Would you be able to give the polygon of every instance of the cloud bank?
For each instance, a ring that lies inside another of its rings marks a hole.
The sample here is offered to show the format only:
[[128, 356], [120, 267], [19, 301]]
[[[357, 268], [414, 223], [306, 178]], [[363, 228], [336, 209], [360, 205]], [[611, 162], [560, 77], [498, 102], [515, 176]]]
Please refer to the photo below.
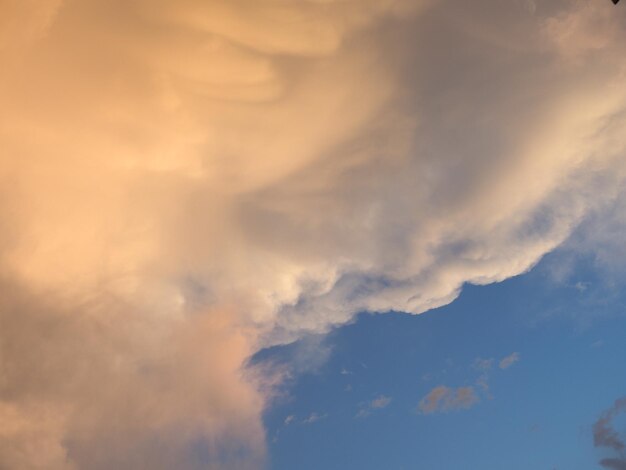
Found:
[[362, 310], [419, 313], [453, 300], [464, 283], [488, 284], [521, 273], [562, 242], [589, 211], [618, 197], [626, 174], [625, 11], [600, 2], [562, 1], [322, 0], [36, 1], [6, 0], [0, 3], [0, 225], [0, 466], [12, 468], [253, 468], [262, 464], [264, 439], [260, 416], [278, 376], [268, 371], [241, 369], [248, 357], [260, 348], [327, 331]]

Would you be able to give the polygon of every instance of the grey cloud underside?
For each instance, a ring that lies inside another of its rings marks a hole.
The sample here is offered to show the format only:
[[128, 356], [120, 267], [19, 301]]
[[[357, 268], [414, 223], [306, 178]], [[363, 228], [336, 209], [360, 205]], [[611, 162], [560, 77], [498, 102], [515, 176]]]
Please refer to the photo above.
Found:
[[626, 469], [626, 446], [623, 439], [618, 431], [614, 429], [612, 421], [621, 413], [626, 412], [626, 397], [617, 400], [612, 407], [604, 412], [593, 427], [593, 438], [595, 447], [607, 449], [611, 452], [618, 455], [617, 456], [602, 458], [599, 463], [605, 468], [616, 470]]

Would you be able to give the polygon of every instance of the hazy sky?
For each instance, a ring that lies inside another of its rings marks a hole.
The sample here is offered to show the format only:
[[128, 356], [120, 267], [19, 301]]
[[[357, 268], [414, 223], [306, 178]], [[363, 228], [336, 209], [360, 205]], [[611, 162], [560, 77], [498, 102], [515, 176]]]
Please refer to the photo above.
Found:
[[[620, 289], [626, 255], [626, 10], [605, 0], [0, 0], [0, 467], [11, 469], [147, 469], [386, 468], [393, 450], [387, 447], [361, 465], [330, 459], [316, 464], [288, 460], [304, 453], [280, 454], [282, 428], [309, 425], [337, 426], [321, 435], [288, 434], [323, 453], [323, 438], [347, 439], [346, 422], [332, 421], [339, 408], [322, 407], [323, 391], [311, 376], [337, 384], [336, 404], [352, 396], [338, 382], [353, 374], [358, 355], [336, 355], [365, 343], [374, 330], [391, 349], [380, 350], [386, 369], [411, 368], [431, 380], [406, 386], [406, 399], [399, 398], [399, 375], [387, 375], [388, 388], [374, 374], [360, 396], [342, 408], [352, 422], [374, 424], [380, 415], [399, 419], [371, 429], [372, 438], [418, 418], [422, 436], [447, 423], [450, 441], [458, 445], [464, 424], [446, 419], [468, 413], [505, 433], [507, 420], [491, 422], [479, 412], [500, 398], [495, 382], [524, 380], [541, 389], [550, 378], [533, 354], [562, 354], [558, 368], [592, 372], [605, 360], [619, 367], [623, 347], [594, 364], [575, 343], [562, 340], [580, 323], [591, 329], [604, 314], [615, 322], [607, 335], [626, 331]], [[589, 424], [588, 441], [607, 454], [594, 459], [608, 469], [625, 469], [624, 443], [616, 429], [623, 410], [624, 382], [614, 382], [610, 398], [591, 409], [589, 394], [568, 395], [595, 416], [551, 417], [563, 426]], [[446, 444], [403, 435], [401, 450], [413, 457], [393, 463], [396, 467], [457, 468], [463, 462], [434, 463], [418, 449], [446, 454]], [[497, 296], [549, 255], [510, 295], [529, 307], [518, 315], [531, 327], [515, 329], [488, 312], [509, 308]], [[575, 306], [581, 313], [557, 326], [537, 320]], [[468, 377], [441, 377], [442, 371], [456, 367]], [[360, 315], [393, 311], [426, 316]], [[466, 334], [473, 329], [491, 333], [488, 338]], [[376, 449], [372, 439], [351, 444]], [[603, 374], [587, 378], [603, 388]], [[449, 342], [485, 348], [442, 347]], [[433, 337], [426, 341], [421, 330], [433, 327]], [[545, 468], [565, 466], [545, 459]], [[522, 400], [519, 414], [533, 406]], [[483, 431], [466, 429], [477, 440]], [[487, 445], [475, 451], [486, 459]], [[351, 328], [366, 330], [351, 338]]]

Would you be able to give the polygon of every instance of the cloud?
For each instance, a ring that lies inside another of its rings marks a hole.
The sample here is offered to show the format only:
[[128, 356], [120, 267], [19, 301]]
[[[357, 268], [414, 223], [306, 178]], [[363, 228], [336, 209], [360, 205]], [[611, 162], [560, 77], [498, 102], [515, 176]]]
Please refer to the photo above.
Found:
[[601, 459], [599, 463], [605, 468], [616, 470], [621, 470], [626, 469], [626, 455], [625, 451], [626, 447], [623, 440], [612, 426], [612, 421], [615, 416], [622, 412], [626, 411], [626, 397], [616, 400], [612, 407], [603, 413], [593, 426], [593, 432], [594, 446], [608, 449], [618, 456], [616, 457], [610, 457]]
[[321, 414], [316, 412], [313, 412], [306, 418], [301, 422], [304, 424], [311, 424], [326, 418], [329, 415], [325, 414]]
[[[490, 388], [490, 376], [493, 369], [495, 360], [492, 358], [476, 358], [470, 368], [480, 373], [472, 386], [461, 387], [456, 389], [443, 385], [438, 386], [432, 389], [419, 403], [418, 408], [422, 413], [427, 414], [470, 408], [479, 402], [481, 398], [493, 399]], [[514, 352], [501, 360], [498, 364], [500, 369], [507, 369], [513, 364], [519, 360], [519, 353]]]
[[358, 418], [363, 418], [367, 417], [371, 415], [373, 411], [382, 409], [388, 407], [392, 400], [390, 396], [380, 395], [371, 401], [360, 405], [361, 406], [355, 417]]
[[420, 402], [418, 406], [419, 411], [425, 414], [430, 414], [438, 412], [447, 412], [470, 408], [480, 401], [479, 397], [477, 396], [473, 387], [469, 386], [467, 387], [451, 388], [441, 385], [432, 389]]
[[[413, 0], [309, 1], [152, 0], [71, 2], [9, 0], [0, 4], [0, 254], [1, 314], [0, 414], [12, 423], [0, 435], [0, 467], [29, 468], [46, 461], [48, 468], [243, 468], [262, 465], [264, 442], [261, 414], [281, 373], [244, 365], [261, 348], [320, 333], [351, 320], [357, 312], [398, 310], [417, 314], [454, 300], [464, 283], [487, 284], [524, 272], [565, 239], [587, 214], [618, 198], [625, 178], [626, 118], [624, 11], [575, 0], [543, 9], [541, 2], [519, 2], [513, 6], [492, 0], [464, 3]], [[440, 403], [469, 404], [475, 393], [470, 389], [450, 389]]]
[[476, 358], [473, 363], [472, 368], [480, 372], [480, 376], [476, 379], [475, 383], [479, 390], [486, 394], [489, 398], [493, 398], [491, 397], [489, 384], [490, 374], [493, 368], [494, 360], [493, 358], [485, 359], [480, 358]]
[[370, 403], [370, 407], [373, 409], [379, 409], [387, 407], [391, 402], [391, 397], [390, 397], [382, 395], [375, 399]]
[[619, 458], [605, 458], [600, 461], [600, 465], [601, 465], [606, 468], [616, 470], [625, 470], [626, 468], [626, 460]]
[[507, 369], [513, 365], [520, 360], [520, 354], [517, 352], [513, 352], [513, 353], [508, 356], [507, 356], [500, 360], [499, 364], [499, 368], [504, 370]]
[[493, 367], [494, 360], [492, 358], [486, 359], [478, 358], [474, 361], [473, 366], [473, 368], [481, 372], [489, 372]]

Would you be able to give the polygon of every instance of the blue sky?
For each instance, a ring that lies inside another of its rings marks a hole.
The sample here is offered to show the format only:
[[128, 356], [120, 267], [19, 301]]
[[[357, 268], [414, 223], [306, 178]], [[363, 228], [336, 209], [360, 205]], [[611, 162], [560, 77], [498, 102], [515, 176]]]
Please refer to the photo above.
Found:
[[[265, 360], [289, 362], [300, 353], [329, 355], [315, 370], [296, 373], [265, 415], [271, 459], [270, 469], [414, 469], [443, 470], [463, 468], [494, 470], [560, 469], [581, 470], [595, 469], [601, 452], [593, 447], [592, 426], [602, 412], [626, 391], [624, 364], [626, 357], [626, 299], [620, 283], [606, 290], [605, 274], [592, 257], [576, 257], [573, 267], [571, 253], [559, 252], [547, 256], [530, 272], [491, 286], [465, 286], [460, 297], [450, 305], [416, 316], [395, 313], [383, 315], [361, 314], [353, 324], [335, 330], [326, 338], [281, 347], [261, 353]], [[437, 386], [474, 387], [480, 400], [470, 407], [426, 414], [418, 412], [419, 401]], [[477, 361], [493, 358], [492, 368], [487, 371], [488, 393], [475, 384], [483, 374]], [[518, 352], [519, 360], [503, 370], [499, 366], [499, 360]], [[554, 272], [568, 263], [567, 279], [555, 279]]]

